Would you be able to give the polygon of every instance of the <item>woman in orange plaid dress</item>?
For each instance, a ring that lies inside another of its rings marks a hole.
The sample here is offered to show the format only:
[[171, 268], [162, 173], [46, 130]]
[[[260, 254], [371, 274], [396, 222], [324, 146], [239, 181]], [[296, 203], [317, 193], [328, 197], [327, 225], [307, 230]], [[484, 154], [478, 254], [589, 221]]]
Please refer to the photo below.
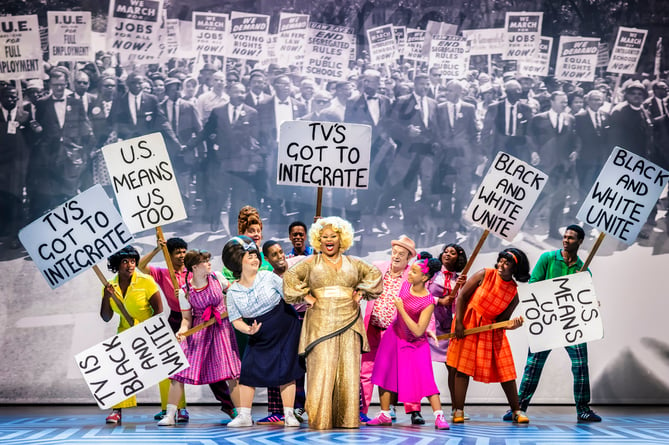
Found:
[[[526, 255], [518, 249], [509, 248], [499, 253], [495, 268], [487, 268], [479, 271], [469, 278], [461, 290], [456, 302], [456, 314], [451, 331], [456, 333], [456, 338], [451, 340], [447, 355], [447, 366], [454, 368], [457, 372], [455, 380], [453, 423], [463, 423], [465, 399], [470, 377], [485, 383], [500, 382], [514, 414], [514, 421], [518, 423], [529, 423], [528, 419], [519, 406], [515, 367], [510, 346], [503, 328], [464, 336], [464, 330], [509, 319], [518, 303], [517, 285], [515, 280], [526, 283], [529, 279], [529, 265]], [[522, 325], [522, 318], [516, 317], [512, 330]]]

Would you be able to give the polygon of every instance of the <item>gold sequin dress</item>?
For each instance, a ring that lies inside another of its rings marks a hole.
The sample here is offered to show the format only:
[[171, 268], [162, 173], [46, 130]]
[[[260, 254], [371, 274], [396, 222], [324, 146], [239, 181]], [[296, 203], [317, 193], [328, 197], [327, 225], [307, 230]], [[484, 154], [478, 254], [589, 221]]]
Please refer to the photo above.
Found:
[[339, 271], [319, 254], [292, 266], [284, 275], [284, 298], [289, 304], [302, 303], [306, 295], [311, 294], [317, 301], [306, 311], [300, 338], [299, 353], [305, 355], [307, 372], [306, 405], [310, 429], [355, 428], [359, 426], [360, 353], [369, 351], [359, 304], [353, 298], [353, 291], [363, 292], [366, 298], [375, 298], [383, 291], [382, 275], [378, 268], [359, 259], [343, 255]]

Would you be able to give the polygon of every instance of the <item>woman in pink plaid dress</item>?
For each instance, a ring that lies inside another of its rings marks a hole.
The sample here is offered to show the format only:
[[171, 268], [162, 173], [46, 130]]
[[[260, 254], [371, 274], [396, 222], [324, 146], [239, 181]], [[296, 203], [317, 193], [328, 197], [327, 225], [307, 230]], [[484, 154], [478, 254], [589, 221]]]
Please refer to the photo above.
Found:
[[[184, 264], [192, 277], [189, 284], [187, 275], [186, 285], [180, 291], [180, 302], [183, 318], [177, 337], [181, 344], [190, 367], [172, 376], [166, 415], [157, 425], [163, 426], [176, 424], [177, 404], [184, 392], [184, 384], [203, 385], [226, 380], [230, 389], [230, 396], [235, 406], [239, 406], [239, 391], [237, 383], [240, 374], [241, 366], [238, 349], [231, 323], [228, 319], [224, 291], [229, 287], [229, 283], [221, 274], [211, 274], [210, 253], [205, 251], [191, 250], [185, 255]], [[182, 336], [192, 326], [200, 325], [213, 317], [217, 320], [213, 324], [187, 337]]]

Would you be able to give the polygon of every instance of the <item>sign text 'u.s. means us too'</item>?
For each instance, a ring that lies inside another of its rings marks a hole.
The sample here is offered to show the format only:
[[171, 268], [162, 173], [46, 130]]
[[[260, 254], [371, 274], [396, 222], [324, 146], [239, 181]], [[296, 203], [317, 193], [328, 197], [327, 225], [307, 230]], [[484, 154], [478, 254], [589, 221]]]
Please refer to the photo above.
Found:
[[107, 409], [176, 373], [190, 366], [167, 321], [161, 316], [155, 316], [76, 355], [75, 360], [91, 392], [101, 409]]
[[530, 351], [534, 353], [561, 347], [579, 344], [603, 338], [603, 327], [600, 306], [595, 294], [593, 283], [588, 271], [578, 273], [541, 281], [526, 285], [519, 286], [518, 290], [521, 310], [529, 333], [528, 340]]
[[172, 165], [161, 133], [153, 133], [148, 135], [126, 140], [105, 146], [102, 150], [121, 213], [130, 230], [135, 233], [162, 225], [182, 220], [187, 217]]
[[615, 147], [583, 203], [577, 215], [578, 219], [608, 234], [629, 245], [635, 241], [653, 207], [654, 207], [662, 191], [669, 180], [669, 172], [640, 156], [619, 147]]
[[284, 185], [366, 189], [369, 183], [370, 171], [371, 127], [363, 124], [299, 121], [287, 121], [281, 124], [277, 170], [277, 184]]
[[499, 151], [470, 204], [465, 215], [467, 219], [487, 230], [511, 242], [519, 231], [547, 181], [548, 175], [526, 163], [506, 153]]
[[56, 288], [95, 265], [128, 244], [133, 238], [129, 229], [123, 221], [108, 195], [100, 185], [95, 185], [29, 224], [19, 232], [19, 239], [52, 289]]

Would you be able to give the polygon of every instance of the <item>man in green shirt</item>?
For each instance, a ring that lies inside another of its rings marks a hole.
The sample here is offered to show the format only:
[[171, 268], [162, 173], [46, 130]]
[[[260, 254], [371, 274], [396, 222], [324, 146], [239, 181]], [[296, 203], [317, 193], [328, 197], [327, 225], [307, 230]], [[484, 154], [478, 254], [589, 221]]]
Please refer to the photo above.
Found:
[[[563, 248], [558, 250], [545, 252], [541, 255], [532, 272], [529, 283], [551, 279], [579, 272], [583, 266], [583, 262], [578, 256], [578, 250], [584, 239], [585, 234], [583, 228], [577, 225], [571, 225], [566, 228], [563, 237]], [[587, 349], [587, 343], [582, 343], [576, 345], [564, 346], [571, 360], [573, 377], [573, 389], [577, 412], [577, 422], [599, 422], [603, 419], [589, 408], [590, 391]], [[534, 353], [529, 351], [519, 391], [520, 410], [526, 411], [532, 397], [536, 391], [544, 365], [551, 350]], [[512, 414], [509, 410], [502, 419], [511, 422]]]

